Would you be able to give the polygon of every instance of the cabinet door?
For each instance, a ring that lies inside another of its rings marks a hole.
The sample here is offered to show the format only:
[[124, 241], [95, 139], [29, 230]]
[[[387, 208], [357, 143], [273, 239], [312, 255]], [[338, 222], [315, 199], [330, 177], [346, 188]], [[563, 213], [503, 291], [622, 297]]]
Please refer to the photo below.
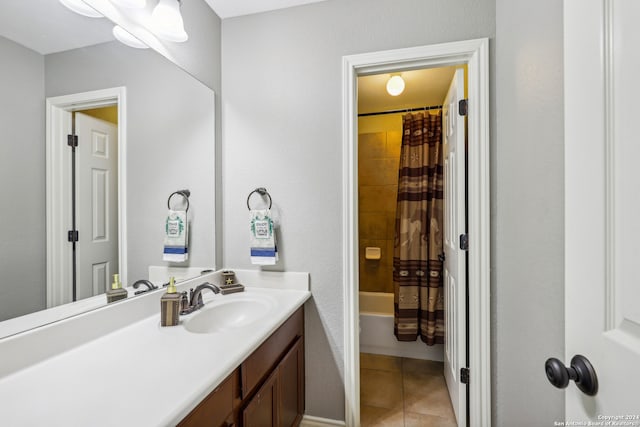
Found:
[[204, 426], [217, 427], [227, 425], [229, 420], [232, 416], [232, 412], [234, 403], [234, 384], [238, 382], [239, 378], [239, 373], [237, 369], [217, 388], [211, 393], [184, 419], [178, 425], [178, 427], [206, 427]]
[[243, 427], [269, 427], [278, 425], [278, 369], [276, 369], [269, 377], [243, 410]]
[[302, 336], [304, 331], [304, 312], [302, 306], [282, 325], [256, 350], [242, 364], [241, 374], [242, 376], [242, 398], [244, 399], [253, 393], [255, 387], [259, 385], [268, 374], [273, 370], [287, 348], [294, 342], [296, 338]]
[[278, 367], [279, 399], [279, 426], [284, 427], [298, 426], [300, 424], [304, 410], [304, 351], [303, 338], [298, 338], [295, 344], [283, 358]]

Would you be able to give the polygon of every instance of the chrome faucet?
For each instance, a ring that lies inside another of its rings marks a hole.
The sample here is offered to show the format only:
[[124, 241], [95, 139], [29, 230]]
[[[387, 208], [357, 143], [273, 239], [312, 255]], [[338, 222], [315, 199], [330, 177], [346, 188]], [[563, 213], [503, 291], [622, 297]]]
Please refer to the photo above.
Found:
[[189, 314], [203, 307], [204, 305], [203, 300], [201, 295], [203, 290], [208, 289], [216, 294], [220, 293], [220, 289], [215, 285], [208, 282], [199, 285], [194, 289], [190, 289], [190, 301], [188, 305], [184, 308], [184, 302], [186, 298], [186, 293], [183, 297], [183, 308], [179, 314]]
[[142, 289], [138, 291], [137, 291], [133, 294], [136, 295], [153, 290], [158, 288], [158, 287], [148, 280], [143, 279], [137, 281], [132, 285], [134, 289], [139, 289], [140, 285], [144, 285], [148, 288], [146, 289]]

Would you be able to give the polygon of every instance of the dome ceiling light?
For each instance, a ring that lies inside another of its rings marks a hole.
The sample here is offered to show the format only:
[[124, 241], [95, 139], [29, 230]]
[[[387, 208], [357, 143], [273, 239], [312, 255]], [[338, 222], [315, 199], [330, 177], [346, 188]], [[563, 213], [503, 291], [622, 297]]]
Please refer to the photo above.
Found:
[[138, 49], [146, 49], [149, 47], [145, 43], [121, 27], [117, 25], [113, 27], [112, 32], [115, 38], [122, 43], [130, 47]]
[[146, 0], [112, 0], [110, 1], [116, 5], [126, 8], [135, 9], [140, 9], [145, 7], [146, 5]]
[[154, 9], [151, 16], [151, 24], [153, 32], [162, 39], [174, 42], [185, 42], [189, 37], [185, 31], [183, 19], [180, 12], [181, 0], [160, 0]]
[[70, 10], [81, 15], [92, 18], [102, 18], [103, 16], [102, 14], [94, 9], [89, 5], [82, 0], [59, 0], [61, 4]]
[[405, 82], [399, 74], [391, 76], [386, 85], [386, 89], [390, 96], [398, 96], [404, 91], [405, 87]]

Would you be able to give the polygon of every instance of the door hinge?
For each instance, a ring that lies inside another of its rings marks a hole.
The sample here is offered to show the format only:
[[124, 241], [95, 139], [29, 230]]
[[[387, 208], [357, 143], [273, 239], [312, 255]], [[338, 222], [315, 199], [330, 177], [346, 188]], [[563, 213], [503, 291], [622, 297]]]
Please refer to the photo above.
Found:
[[68, 233], [68, 241], [71, 242], [78, 242], [79, 240], [79, 234], [78, 230], [69, 230]]
[[462, 116], [467, 116], [468, 110], [468, 101], [467, 99], [463, 99], [459, 101], [459, 115]]
[[470, 383], [469, 382], [469, 368], [468, 368], [464, 367], [466, 368], [461, 368], [460, 373], [460, 379], [461, 383], [466, 384]]
[[463, 250], [468, 250], [469, 248], [469, 243], [468, 234], [465, 233], [460, 235], [460, 249]]
[[68, 135], [67, 144], [71, 147], [77, 147], [78, 145], [78, 136], [76, 135]]

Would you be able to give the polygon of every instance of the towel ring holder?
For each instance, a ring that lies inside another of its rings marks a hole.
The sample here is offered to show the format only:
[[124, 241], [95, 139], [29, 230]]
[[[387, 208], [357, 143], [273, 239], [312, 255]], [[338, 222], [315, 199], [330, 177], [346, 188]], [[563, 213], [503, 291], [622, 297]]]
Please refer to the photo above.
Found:
[[247, 207], [251, 212], [250, 202], [251, 196], [255, 193], [257, 193], [262, 196], [267, 196], [269, 200], [269, 205], [268, 209], [271, 209], [272, 205], [272, 199], [270, 195], [267, 190], [263, 187], [259, 187], [254, 190], [250, 193], [249, 194], [247, 198]]
[[189, 203], [190, 191], [191, 190], [185, 189], [181, 190], [178, 190], [172, 193], [171, 194], [168, 199], [167, 204], [169, 210], [172, 210], [170, 203], [173, 196], [176, 195], [181, 195], [186, 201], [187, 206], [185, 211], [188, 211], [189, 207]]

